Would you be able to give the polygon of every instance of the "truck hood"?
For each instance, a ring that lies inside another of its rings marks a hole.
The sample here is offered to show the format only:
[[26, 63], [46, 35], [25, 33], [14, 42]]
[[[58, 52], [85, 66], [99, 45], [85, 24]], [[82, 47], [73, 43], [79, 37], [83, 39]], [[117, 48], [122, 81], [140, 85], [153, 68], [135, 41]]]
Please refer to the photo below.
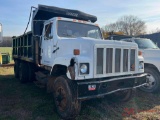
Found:
[[136, 43], [126, 42], [114, 40], [107, 40], [97, 39], [85, 37], [81, 37], [77, 38], [65, 38], [60, 40], [62, 44], [63, 43], [68, 44], [71, 46], [75, 44], [83, 45], [82, 44], [84, 45], [87, 44], [91, 46], [97, 44], [105, 44], [103, 45], [107, 44], [105, 45], [121, 46], [126, 46], [130, 47], [128, 46], [137, 47], [137, 44]]
[[148, 57], [146, 58], [150, 57], [153, 57], [160, 58], [160, 49], [143, 49], [145, 50], [141, 50], [144, 58]]
[[[96, 39], [85, 37], [80, 37], [78, 38], [61, 38], [58, 42], [57, 46], [60, 48], [59, 51], [62, 50], [61, 48], [63, 48], [63, 50], [65, 50], [65, 55], [67, 51], [67, 53], [69, 53], [73, 54], [73, 49], [78, 49], [80, 50], [80, 54], [86, 56], [90, 56], [94, 50], [94, 46], [97, 45], [104, 45], [109, 46], [122, 48], [123, 46], [128, 48], [133, 47], [139, 48], [138, 47], [136, 43], [131, 43], [120, 41], [112, 40], [108, 40]], [[60, 52], [63, 54], [64, 52]], [[65, 46], [66, 49], [64, 49]]]

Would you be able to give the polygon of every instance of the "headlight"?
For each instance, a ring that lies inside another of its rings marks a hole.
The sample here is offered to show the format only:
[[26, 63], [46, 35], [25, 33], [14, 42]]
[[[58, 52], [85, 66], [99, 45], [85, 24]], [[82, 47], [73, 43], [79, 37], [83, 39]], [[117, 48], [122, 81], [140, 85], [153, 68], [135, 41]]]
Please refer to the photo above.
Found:
[[139, 63], [139, 69], [143, 69], [143, 62], [141, 60]]
[[89, 74], [89, 63], [81, 63], [80, 66], [80, 74]]

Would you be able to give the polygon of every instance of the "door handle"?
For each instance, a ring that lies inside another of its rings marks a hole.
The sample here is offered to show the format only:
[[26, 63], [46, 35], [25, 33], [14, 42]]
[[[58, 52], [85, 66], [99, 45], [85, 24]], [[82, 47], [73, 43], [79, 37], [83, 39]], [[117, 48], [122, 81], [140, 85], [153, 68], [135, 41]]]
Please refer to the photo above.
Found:
[[58, 49], [59, 51], [59, 47], [57, 48], [52, 52], [55, 53]]

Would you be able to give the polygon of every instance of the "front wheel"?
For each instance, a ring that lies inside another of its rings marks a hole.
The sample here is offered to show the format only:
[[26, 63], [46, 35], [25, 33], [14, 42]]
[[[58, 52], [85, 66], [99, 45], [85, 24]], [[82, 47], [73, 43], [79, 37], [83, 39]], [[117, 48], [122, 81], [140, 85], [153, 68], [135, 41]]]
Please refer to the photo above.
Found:
[[57, 77], [54, 83], [54, 99], [56, 108], [59, 115], [64, 119], [70, 119], [74, 118], [79, 114], [81, 107], [81, 102], [77, 100], [76, 95], [73, 93], [75, 93], [74, 88], [71, 82], [71, 81], [68, 80], [67, 77], [63, 76], [59, 76], [61, 77]]
[[155, 69], [151, 68], [147, 67], [149, 68], [145, 68], [144, 71], [146, 74], [147, 72], [147, 77], [146, 78], [147, 84], [141, 87], [140, 86], [140, 90], [147, 92], [152, 93], [158, 92], [160, 89], [160, 75], [159, 74]]

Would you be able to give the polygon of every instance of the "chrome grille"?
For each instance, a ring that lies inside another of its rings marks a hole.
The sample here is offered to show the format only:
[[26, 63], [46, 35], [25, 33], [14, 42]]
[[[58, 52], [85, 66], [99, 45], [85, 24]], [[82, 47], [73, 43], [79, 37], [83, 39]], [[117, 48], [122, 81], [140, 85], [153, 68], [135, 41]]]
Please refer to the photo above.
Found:
[[130, 71], [133, 72], [135, 71], [136, 57], [136, 48], [131, 48], [127, 47], [123, 48], [113, 48], [107, 47], [103, 45], [101, 46], [99, 45], [95, 47], [95, 52], [96, 54], [95, 59], [96, 68], [95, 75], [104, 76], [112, 76], [116, 74], [117, 75], [123, 75], [130, 72]]

